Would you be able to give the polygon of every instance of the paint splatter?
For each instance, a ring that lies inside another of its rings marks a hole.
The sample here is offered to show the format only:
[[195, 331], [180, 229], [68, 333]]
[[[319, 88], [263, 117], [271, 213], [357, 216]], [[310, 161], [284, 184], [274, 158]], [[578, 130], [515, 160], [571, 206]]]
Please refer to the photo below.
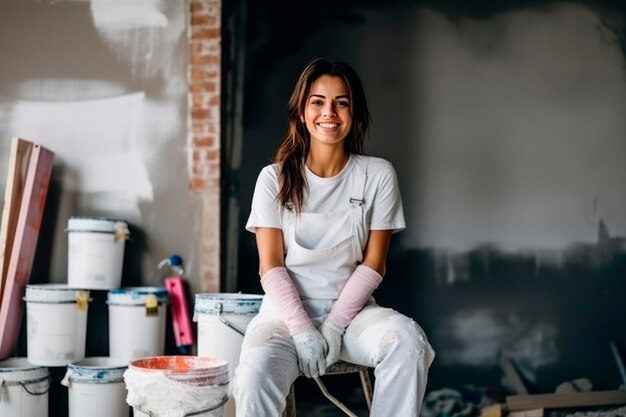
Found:
[[504, 316], [488, 309], [464, 310], [456, 313], [444, 322], [436, 334], [436, 338], [440, 340], [438, 353], [441, 359], [441, 363], [447, 365], [467, 365], [472, 366], [497, 365], [501, 352], [507, 352], [511, 358], [522, 360], [533, 369], [553, 362], [558, 359], [558, 352], [555, 341], [557, 333], [554, 326], [546, 323], [531, 323], [514, 315]]
[[116, 55], [121, 62], [130, 63], [132, 73], [135, 78], [151, 78], [161, 73], [166, 80], [171, 65], [175, 65], [177, 61], [173, 55], [176, 50], [175, 46], [185, 32], [185, 7], [188, 3], [181, 1], [159, 0], [138, 0], [131, 2], [123, 0], [92, 0], [91, 9], [94, 25], [99, 35]]

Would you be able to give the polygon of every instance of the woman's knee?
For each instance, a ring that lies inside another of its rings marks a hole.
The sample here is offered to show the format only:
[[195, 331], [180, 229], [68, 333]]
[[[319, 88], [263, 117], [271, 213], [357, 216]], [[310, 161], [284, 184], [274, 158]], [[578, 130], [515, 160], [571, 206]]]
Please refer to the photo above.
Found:
[[435, 354], [424, 331], [415, 321], [408, 317], [399, 315], [393, 318], [394, 325], [387, 332], [381, 341], [381, 350], [386, 350], [393, 354], [393, 356], [407, 362], [407, 366], [411, 363], [416, 363], [421, 366], [428, 368], [434, 359]]
[[241, 358], [235, 374], [234, 382], [234, 386], [247, 387], [257, 390], [264, 385], [275, 385], [282, 390], [287, 389], [299, 374], [295, 352], [271, 345], [263, 345], [255, 347], [249, 348], [242, 352]]

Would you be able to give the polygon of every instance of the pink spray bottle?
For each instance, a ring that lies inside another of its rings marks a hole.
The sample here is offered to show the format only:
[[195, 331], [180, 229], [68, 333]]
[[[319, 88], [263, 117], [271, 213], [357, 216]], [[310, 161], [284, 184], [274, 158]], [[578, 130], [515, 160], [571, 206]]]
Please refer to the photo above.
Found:
[[173, 331], [177, 347], [182, 354], [186, 354], [190, 353], [193, 342], [193, 331], [183, 279], [184, 270], [182, 266], [182, 258], [176, 254], [172, 254], [157, 265], [161, 271], [165, 266], [169, 266], [169, 273], [164, 280], [165, 287], [169, 294], [169, 299], [173, 324]]

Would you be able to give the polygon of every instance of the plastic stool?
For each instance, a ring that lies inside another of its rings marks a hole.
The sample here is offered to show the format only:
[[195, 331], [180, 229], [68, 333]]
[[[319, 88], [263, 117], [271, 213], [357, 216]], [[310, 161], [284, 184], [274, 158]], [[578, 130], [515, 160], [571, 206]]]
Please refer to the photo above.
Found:
[[[354, 364], [342, 361], [339, 361], [327, 369], [325, 376], [345, 374], [354, 373], [358, 372], [360, 377], [363, 390], [368, 409], [371, 410], [372, 398], [373, 394], [371, 381], [369, 376], [368, 367]], [[296, 405], [295, 398], [294, 385], [293, 383], [286, 399], [286, 407], [281, 417], [296, 417]]]

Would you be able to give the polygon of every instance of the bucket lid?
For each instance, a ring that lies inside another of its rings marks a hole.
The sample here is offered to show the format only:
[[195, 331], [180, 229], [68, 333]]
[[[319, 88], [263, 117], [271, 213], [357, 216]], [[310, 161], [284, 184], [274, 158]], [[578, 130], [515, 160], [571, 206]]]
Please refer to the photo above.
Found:
[[128, 366], [128, 362], [120, 359], [108, 357], [90, 357], [78, 362], [67, 364], [67, 370], [66, 377], [74, 381], [79, 381], [97, 383], [115, 382], [123, 380], [123, 375]]
[[163, 304], [168, 302], [169, 293], [165, 287], [153, 287], [147, 286], [145, 287], [134, 287], [120, 288], [109, 290], [108, 295], [107, 303], [111, 305], [145, 305], [148, 297], [156, 297], [156, 299], [159, 304]]
[[263, 299], [263, 295], [255, 294], [227, 293], [202, 293], [195, 295], [195, 300], [194, 313], [211, 314], [217, 314], [219, 305], [221, 303], [221, 314], [244, 315], [256, 315], [259, 311]]
[[68, 220], [67, 232], [85, 232], [108, 233], [129, 233], [127, 221], [101, 217], [72, 216]]
[[208, 356], [174, 356], [157, 356], [138, 359], [131, 361], [129, 365], [129, 370], [146, 373], [163, 373], [169, 378], [173, 380], [191, 385], [202, 386], [223, 385], [229, 383], [229, 369], [227, 361], [220, 358]]
[[25, 295], [24, 300], [28, 302], [51, 303], [85, 302], [89, 301], [89, 291], [72, 288], [65, 284], [46, 283], [42, 284], [32, 284], [26, 285]]
[[6, 382], [30, 382], [49, 377], [49, 372], [48, 368], [35, 365], [28, 362], [27, 358], [11, 358], [0, 362], [0, 378]]

